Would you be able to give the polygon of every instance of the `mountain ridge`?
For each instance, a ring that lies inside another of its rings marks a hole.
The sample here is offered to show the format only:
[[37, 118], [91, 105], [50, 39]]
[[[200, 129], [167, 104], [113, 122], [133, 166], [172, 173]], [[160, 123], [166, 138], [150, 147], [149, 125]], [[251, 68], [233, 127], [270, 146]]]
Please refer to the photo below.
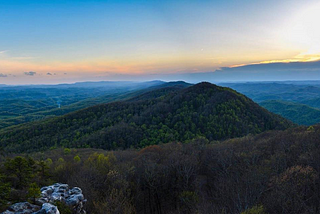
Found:
[[277, 115], [271, 113], [261, 107], [245, 96], [229, 88], [220, 87], [207, 82], [203, 82], [183, 89], [165, 92], [159, 96], [148, 99], [129, 100], [97, 105], [59, 117], [21, 126], [0, 132], [0, 144], [8, 151], [25, 151], [29, 152], [59, 147], [86, 147], [110, 149], [137, 147], [144, 147], [150, 145], [175, 141], [185, 142], [197, 137], [205, 137], [210, 140], [219, 140], [247, 135], [248, 133], [256, 134], [266, 130], [283, 129], [293, 126], [292, 123]]

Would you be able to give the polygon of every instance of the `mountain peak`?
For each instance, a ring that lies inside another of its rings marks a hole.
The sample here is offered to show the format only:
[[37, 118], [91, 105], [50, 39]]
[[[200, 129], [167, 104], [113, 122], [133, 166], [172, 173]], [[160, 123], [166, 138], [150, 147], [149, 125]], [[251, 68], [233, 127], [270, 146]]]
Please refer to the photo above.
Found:
[[175, 141], [184, 142], [200, 136], [204, 137], [211, 141], [244, 136], [250, 133], [255, 134], [274, 129], [284, 129], [293, 125], [292, 123], [277, 115], [271, 113], [258, 105], [248, 98], [228, 88], [221, 87], [207, 82], [203, 82], [192, 86], [178, 88], [166, 87], [149, 92], [129, 101], [117, 102], [95, 106], [62, 116], [34, 123], [27, 124], [13, 129], [0, 132], [0, 143], [5, 149], [13, 152], [26, 151], [35, 151], [49, 148], [53, 146], [64, 147], [92, 147], [106, 149], [112, 149], [136, 147], [144, 147], [150, 145]]

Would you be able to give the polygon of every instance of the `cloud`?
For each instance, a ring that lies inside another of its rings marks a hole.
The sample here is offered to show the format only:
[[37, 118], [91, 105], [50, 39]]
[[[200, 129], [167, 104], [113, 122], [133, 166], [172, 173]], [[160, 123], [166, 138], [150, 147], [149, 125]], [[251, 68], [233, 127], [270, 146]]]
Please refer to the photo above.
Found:
[[0, 77], [8, 77], [8, 75], [1, 73], [0, 72]]
[[37, 74], [37, 73], [33, 71], [28, 71], [30, 72], [24, 72], [25, 75], [29, 76], [33, 76]]
[[50, 73], [48, 73], [46, 74], [51, 76], [53, 74]]
[[[235, 67], [223, 67], [219, 69], [214, 72], [210, 72], [198, 73], [190, 74], [188, 81], [195, 82], [199, 81], [222, 82], [226, 82], [230, 81], [234, 82], [241, 81], [274, 81], [297, 80], [320, 80], [320, 61], [312, 61], [310, 62], [287, 62], [289, 63], [281, 62], [271, 63], [253, 64]], [[187, 73], [182, 76], [187, 78]]]

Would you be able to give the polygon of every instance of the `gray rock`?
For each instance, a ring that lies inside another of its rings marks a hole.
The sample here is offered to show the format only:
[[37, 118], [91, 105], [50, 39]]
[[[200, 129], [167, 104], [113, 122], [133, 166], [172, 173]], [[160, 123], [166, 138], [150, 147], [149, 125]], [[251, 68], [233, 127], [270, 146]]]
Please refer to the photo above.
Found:
[[60, 214], [60, 213], [57, 207], [49, 203], [46, 203], [42, 205], [42, 210], [43, 210], [47, 211], [44, 213], [49, 214]]
[[10, 206], [8, 210], [1, 214], [32, 214], [30, 213], [39, 214], [60, 214], [60, 213], [57, 207], [53, 205], [57, 200], [64, 203], [71, 208], [72, 211], [77, 214], [85, 214], [86, 212], [83, 207], [86, 201], [82, 193], [82, 190], [78, 187], [71, 188], [66, 184], [57, 183], [50, 186], [43, 187], [40, 189], [41, 193], [41, 197], [35, 200], [37, 204], [41, 206], [33, 205], [27, 202], [18, 203]]
[[57, 201], [63, 202], [64, 203], [70, 207], [75, 213], [85, 213], [83, 206], [86, 201], [82, 193], [82, 191], [79, 187], [75, 187], [70, 189], [68, 185], [66, 184], [57, 183], [50, 186], [45, 187], [41, 188], [41, 198], [38, 199], [37, 202], [49, 203], [53, 203]]
[[30, 214], [35, 212], [39, 210], [40, 208], [39, 206], [31, 204], [28, 202], [21, 202], [12, 205], [2, 214]]

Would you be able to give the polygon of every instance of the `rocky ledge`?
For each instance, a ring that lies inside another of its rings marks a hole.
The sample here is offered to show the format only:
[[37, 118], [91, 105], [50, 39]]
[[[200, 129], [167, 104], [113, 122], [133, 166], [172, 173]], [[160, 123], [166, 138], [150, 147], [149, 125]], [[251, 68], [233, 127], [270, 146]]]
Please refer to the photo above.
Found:
[[41, 190], [41, 197], [36, 200], [36, 205], [30, 204], [29, 202], [25, 202], [17, 203], [12, 205], [4, 212], [2, 214], [44, 214], [60, 214], [59, 210], [54, 204], [59, 201], [65, 204], [76, 214], [84, 214], [86, 213], [83, 207], [86, 200], [84, 197], [80, 188], [76, 187], [70, 189], [67, 184], [56, 183], [50, 186], [42, 187]]

